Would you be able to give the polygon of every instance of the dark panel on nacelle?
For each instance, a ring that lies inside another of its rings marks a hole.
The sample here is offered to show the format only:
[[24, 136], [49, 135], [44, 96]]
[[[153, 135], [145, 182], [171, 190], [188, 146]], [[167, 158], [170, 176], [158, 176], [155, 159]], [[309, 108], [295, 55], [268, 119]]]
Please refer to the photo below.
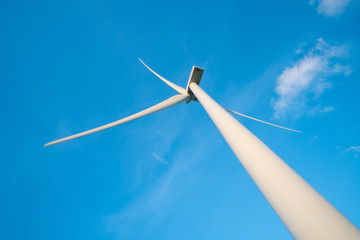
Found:
[[188, 82], [186, 90], [186, 91], [188, 94], [190, 90], [189, 87], [190, 83], [194, 82], [198, 84], [199, 86], [201, 78], [204, 71], [204, 69], [194, 66], [193, 66]]

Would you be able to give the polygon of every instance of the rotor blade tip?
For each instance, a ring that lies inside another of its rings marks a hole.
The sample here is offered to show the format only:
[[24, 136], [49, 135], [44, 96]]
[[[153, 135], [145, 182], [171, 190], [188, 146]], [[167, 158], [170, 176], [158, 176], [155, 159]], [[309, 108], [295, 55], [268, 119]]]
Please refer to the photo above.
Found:
[[53, 142], [49, 142], [42, 146], [44, 146], [45, 147], [56, 144], [58, 142], [56, 141], [51, 141]]

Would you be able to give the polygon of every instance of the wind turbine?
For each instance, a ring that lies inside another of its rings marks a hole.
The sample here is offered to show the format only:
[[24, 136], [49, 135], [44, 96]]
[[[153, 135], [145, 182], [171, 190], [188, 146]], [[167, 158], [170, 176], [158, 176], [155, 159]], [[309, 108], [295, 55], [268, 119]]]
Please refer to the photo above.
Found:
[[264, 123], [277, 127], [292, 131], [299, 132], [299, 131], [287, 128], [263, 121], [228, 109], [224, 109], [202, 90], [199, 85], [204, 70], [198, 67], [193, 66], [186, 89], [183, 88], [169, 81], [158, 74], [149, 67], [140, 59], [139, 59], [148, 69], [163, 81], [179, 93], [162, 102], [142, 111], [127, 117], [100, 127], [47, 143], [45, 146], [51, 145], [67, 141], [110, 128], [136, 119], [170, 107], [185, 101], [188, 103], [192, 101], [200, 102], [238, 159], [292, 235], [296, 239], [312, 239], [316, 240], [321, 239], [360, 239], [360, 230], [354, 225], [323, 197], [261, 141], [232, 116], [228, 112], [236, 114]]

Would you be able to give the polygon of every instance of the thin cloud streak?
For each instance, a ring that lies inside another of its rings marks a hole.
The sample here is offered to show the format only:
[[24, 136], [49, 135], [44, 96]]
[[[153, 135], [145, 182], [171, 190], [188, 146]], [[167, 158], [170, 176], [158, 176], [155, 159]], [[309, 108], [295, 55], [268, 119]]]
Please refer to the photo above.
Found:
[[360, 146], [352, 146], [348, 148], [347, 151], [351, 151], [360, 152]]
[[162, 157], [157, 154], [158, 153], [153, 153], [152, 155], [154, 159], [163, 164], [168, 164], [168, 161], [167, 161]]
[[154, 215], [157, 209], [167, 204], [167, 203], [171, 197], [170, 188], [174, 178], [182, 171], [182, 166], [175, 164], [155, 185], [148, 194], [142, 196], [130, 205], [121, 211], [120, 213], [109, 216], [106, 217], [106, 222], [108, 226], [108, 231], [120, 233], [129, 232], [133, 232], [133, 226], [136, 222], [141, 221], [145, 218], [151, 218], [148, 216]]
[[304, 56], [298, 60], [291, 66], [286, 68], [277, 79], [275, 91], [278, 96], [272, 99], [272, 106], [275, 112], [273, 117], [278, 119], [290, 116], [297, 118], [303, 115], [312, 116], [322, 113], [330, 112], [336, 110], [331, 106], [323, 106], [317, 102], [325, 90], [332, 88], [332, 84], [328, 78], [334, 75], [339, 74], [349, 75], [351, 71], [349, 66], [345, 66], [337, 62], [342, 58], [347, 58], [348, 47], [344, 45], [340, 46], [332, 46], [321, 38], [319, 38], [315, 46], [304, 54]]
[[[123, 208], [120, 212], [110, 215], [104, 217], [107, 233], [115, 233], [120, 236], [135, 232], [140, 223], [142, 227], [142, 231], [145, 232], [157, 226], [157, 223], [167, 217], [168, 212], [180, 197], [187, 191], [187, 187], [198, 172], [195, 166], [200, 162], [206, 160], [208, 156], [212, 154], [212, 151], [208, 149], [211, 141], [214, 150], [219, 143], [214, 144], [214, 140], [217, 135], [216, 131], [205, 134], [207, 141], [198, 141], [198, 145], [192, 145], [186, 144], [179, 148], [176, 152], [172, 154], [172, 160], [169, 159], [166, 172], [159, 177], [157, 181], [150, 185], [145, 192], [140, 194], [132, 203]], [[199, 137], [194, 131], [194, 139], [197, 140], [204, 138], [202, 133]], [[158, 156], [154, 151], [153, 157]]]
[[355, 157], [358, 157], [360, 152], [360, 146], [352, 146], [346, 149], [347, 152], [355, 152]]

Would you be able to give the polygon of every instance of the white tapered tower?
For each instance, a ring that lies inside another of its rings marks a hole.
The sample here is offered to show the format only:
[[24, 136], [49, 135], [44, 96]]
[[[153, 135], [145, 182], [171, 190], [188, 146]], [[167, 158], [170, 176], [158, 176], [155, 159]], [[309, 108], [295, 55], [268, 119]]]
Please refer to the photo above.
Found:
[[343, 239], [360, 239], [360, 230], [355, 226], [336, 209], [272, 151], [267, 146], [248, 130], [210, 97], [195, 83], [191, 83], [190, 88], [192, 92], [200, 102], [239, 160], [285, 225], [295, 239], [309, 239], [313, 240], [324, 239], [330, 240]]

